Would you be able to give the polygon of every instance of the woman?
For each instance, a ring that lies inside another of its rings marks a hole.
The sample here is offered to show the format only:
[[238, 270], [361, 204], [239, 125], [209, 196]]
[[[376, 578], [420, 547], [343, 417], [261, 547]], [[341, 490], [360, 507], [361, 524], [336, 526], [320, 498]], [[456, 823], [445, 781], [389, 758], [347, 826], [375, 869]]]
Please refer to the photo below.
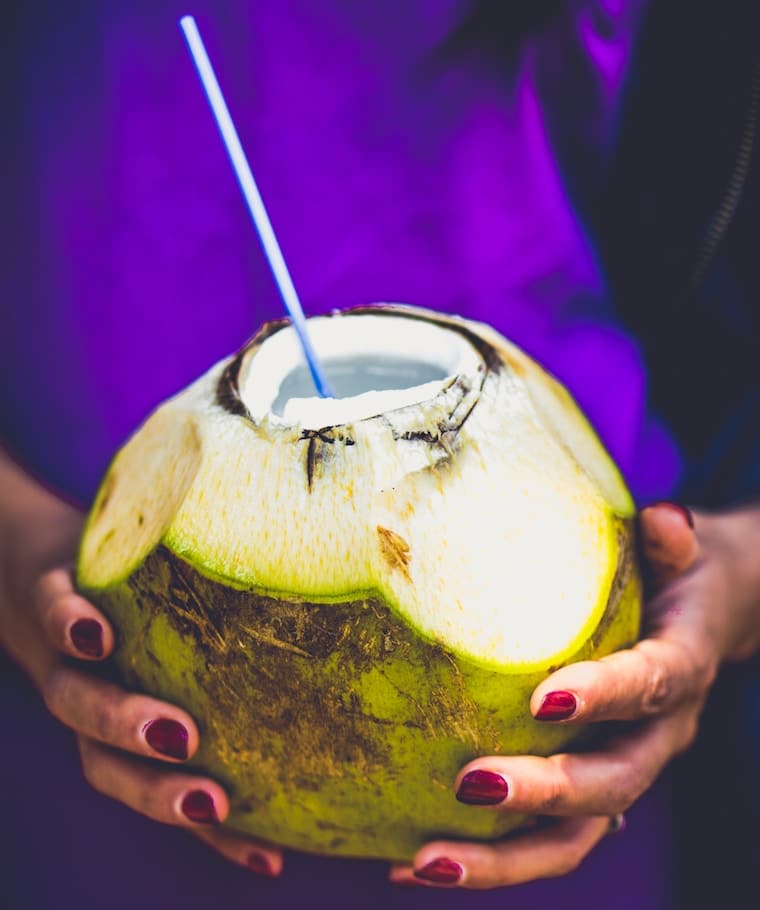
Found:
[[[278, 307], [216, 135], [176, 32], [178, 3], [67, 8], [67, 21], [53, 8], [14, 41], [23, 60], [38, 60], [40, 69], [25, 68], [18, 128], [30, 148], [13, 187], [13, 304], [2, 343], [7, 382], [1, 417], [8, 448], [25, 468], [3, 461], [3, 590], [0, 641], [40, 690], [50, 711], [76, 732], [85, 776], [101, 792], [154, 819], [187, 828], [238, 866], [276, 877], [283, 866], [279, 851], [237, 840], [214, 824], [226, 814], [226, 796], [216, 782], [183, 773], [181, 763], [197, 748], [197, 729], [185, 711], [119, 690], [82, 667], [108, 657], [114, 632], [92, 606], [74, 594], [66, 567], [73, 559], [82, 517], [59, 494], [87, 503], [113, 450], [154, 405], [232, 349]], [[197, 10], [308, 312], [377, 299], [400, 299], [485, 319], [526, 347], [571, 387], [623, 469], [640, 502], [675, 490], [681, 462], [666, 429], [646, 415], [643, 366], [637, 349], [614, 320], [594, 248], [582, 224], [613, 144], [617, 114], [644, 2], [567, 2], [501, 21], [490, 4], [443, 3], [320, 5], [294, 1], [264, 8], [198, 3]], [[474, 902], [464, 889], [485, 889], [568, 873], [604, 840], [597, 853], [571, 879], [529, 887], [515, 896], [528, 908], [562, 900], [565, 906], [670, 906], [668, 836], [656, 793], [631, 811], [626, 841], [605, 838], [612, 824], [695, 734], [700, 708], [722, 660], [746, 658], [758, 649], [757, 570], [750, 558], [760, 527], [752, 508], [709, 517], [663, 506], [642, 513], [642, 533], [659, 593], [650, 601], [647, 637], [638, 647], [601, 663], [564, 668], [539, 687], [530, 708], [548, 722], [639, 721], [599, 753], [556, 759], [485, 757], [463, 769], [454, 786], [470, 802], [504, 780], [510, 795], [485, 811], [526, 811], [558, 817], [554, 824], [500, 845], [430, 844], [409, 868], [392, 869], [392, 881], [453, 887], [457, 894], [390, 895], [379, 866], [290, 857], [281, 883], [259, 885], [274, 900], [336, 906]], [[33, 818], [35, 844], [56, 879], [29, 877], [29, 852], [20, 837], [10, 846], [19, 872], [3, 877], [9, 906], [50, 907], [61, 891], [85, 905], [108, 894], [111, 906], [209, 903], [241, 907], [254, 887], [177, 837], [92, 796], [77, 781], [70, 747], [24, 691], [7, 696], [6, 712], [25, 733], [22, 766], [10, 755], [8, 769], [24, 778], [23, 798], [10, 794], [12, 825]], [[58, 492], [52, 496], [29, 477], [31, 471]], [[29, 759], [30, 742], [48, 755]]]

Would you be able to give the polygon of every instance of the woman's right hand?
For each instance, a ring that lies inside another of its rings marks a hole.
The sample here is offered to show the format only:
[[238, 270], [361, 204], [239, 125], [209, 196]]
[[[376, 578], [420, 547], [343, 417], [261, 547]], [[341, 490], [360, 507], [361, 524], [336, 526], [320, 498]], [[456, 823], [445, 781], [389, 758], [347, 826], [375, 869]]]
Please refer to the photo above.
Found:
[[225, 791], [211, 778], [180, 770], [198, 749], [199, 735], [193, 719], [182, 709], [144, 695], [130, 693], [87, 672], [87, 664], [107, 659], [114, 648], [114, 633], [105, 616], [75, 591], [70, 567], [75, 559], [83, 519], [79, 512], [40, 487], [0, 452], [0, 646], [23, 668], [41, 694], [50, 713], [76, 733], [85, 778], [98, 791], [157, 821], [187, 828], [227, 858], [260, 874], [275, 876], [282, 870], [282, 856], [276, 849], [238, 837], [219, 827], [230, 812]]

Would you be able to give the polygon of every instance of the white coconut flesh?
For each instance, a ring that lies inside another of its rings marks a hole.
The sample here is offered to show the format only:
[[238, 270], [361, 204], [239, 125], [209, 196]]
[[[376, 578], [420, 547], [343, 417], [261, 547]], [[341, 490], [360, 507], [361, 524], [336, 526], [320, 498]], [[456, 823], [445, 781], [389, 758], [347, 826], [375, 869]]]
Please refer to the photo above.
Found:
[[[575, 653], [602, 619], [619, 565], [621, 520], [632, 516], [633, 504], [618, 471], [568, 393], [529, 358], [486, 326], [415, 310], [385, 308], [309, 320], [312, 339], [338, 395], [335, 399], [318, 399], [310, 385], [293, 330], [288, 326], [262, 332], [240, 356], [223, 362], [154, 413], [117, 456], [92, 511], [80, 559], [80, 582], [90, 589], [105, 588], [125, 579], [160, 542], [206, 575], [228, 585], [310, 602], [341, 602], [377, 595], [425, 638], [479, 664], [516, 672], [547, 667]], [[225, 397], [224, 388], [236, 399], [234, 408]]]

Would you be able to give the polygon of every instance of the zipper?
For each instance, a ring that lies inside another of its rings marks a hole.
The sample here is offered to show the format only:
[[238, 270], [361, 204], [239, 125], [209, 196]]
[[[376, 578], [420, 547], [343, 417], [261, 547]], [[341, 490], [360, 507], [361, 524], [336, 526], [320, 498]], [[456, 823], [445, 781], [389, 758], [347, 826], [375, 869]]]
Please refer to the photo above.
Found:
[[760, 63], [755, 68], [752, 81], [749, 105], [733, 170], [722, 199], [707, 227], [690, 283], [692, 292], [699, 289], [722, 241], [734, 217], [744, 191], [754, 148], [760, 111]]

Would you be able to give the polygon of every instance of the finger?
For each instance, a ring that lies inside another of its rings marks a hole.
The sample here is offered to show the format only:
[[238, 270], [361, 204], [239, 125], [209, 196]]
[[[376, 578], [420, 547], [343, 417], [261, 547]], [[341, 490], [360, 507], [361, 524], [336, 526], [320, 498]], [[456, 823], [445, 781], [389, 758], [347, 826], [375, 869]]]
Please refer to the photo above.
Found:
[[259, 843], [225, 830], [211, 827], [194, 829], [193, 834], [215, 850], [224, 857], [258, 875], [268, 878], [276, 878], [281, 874], [283, 866], [282, 852], [269, 845]]
[[649, 788], [667, 762], [691, 743], [696, 732], [697, 710], [688, 709], [657, 720], [642, 727], [636, 732], [611, 741], [601, 750], [588, 753], [559, 754], [546, 758], [531, 756], [499, 756], [476, 759], [461, 770], [455, 783], [458, 800], [464, 803], [531, 815], [576, 816], [612, 816], [625, 811]]
[[638, 517], [640, 539], [643, 555], [657, 585], [661, 586], [691, 568], [697, 560], [699, 549], [697, 538], [694, 529], [694, 517], [688, 508], [670, 502], [661, 502], [641, 510]]
[[58, 665], [48, 676], [42, 687], [42, 694], [49, 711], [62, 723], [89, 738], [116, 748], [148, 757], [172, 761], [184, 761], [197, 750], [199, 738], [196, 726], [189, 714], [181, 709], [150, 697], [126, 692], [117, 686], [65, 665]]
[[70, 574], [66, 569], [60, 568], [49, 572], [40, 578], [33, 592], [32, 603], [40, 624], [50, 644], [56, 651], [82, 660], [99, 660], [110, 655], [114, 645], [114, 636], [110, 625], [103, 615], [88, 601], [75, 592]]
[[703, 694], [707, 661], [698, 657], [697, 648], [673, 637], [644, 639], [630, 649], [617, 652], [597, 661], [586, 661], [568, 665], [555, 672], [535, 689], [531, 698], [531, 710], [537, 720], [545, 722], [595, 722], [609, 720], [639, 720], [659, 715]]
[[126, 805], [135, 811], [159, 822], [197, 829], [224, 821], [229, 811], [227, 796], [222, 788], [210, 778], [158, 768], [111, 749], [85, 737], [79, 737], [80, 755], [85, 778], [95, 790]]
[[405, 884], [414, 880], [437, 886], [457, 886], [474, 889], [485, 889], [522, 884], [537, 879], [566, 875], [576, 869], [592, 849], [609, 831], [610, 822], [609, 817], [564, 819], [544, 828], [491, 845], [442, 841], [434, 842], [423, 847], [415, 858], [413, 866], [393, 866], [390, 875], [391, 882]]

